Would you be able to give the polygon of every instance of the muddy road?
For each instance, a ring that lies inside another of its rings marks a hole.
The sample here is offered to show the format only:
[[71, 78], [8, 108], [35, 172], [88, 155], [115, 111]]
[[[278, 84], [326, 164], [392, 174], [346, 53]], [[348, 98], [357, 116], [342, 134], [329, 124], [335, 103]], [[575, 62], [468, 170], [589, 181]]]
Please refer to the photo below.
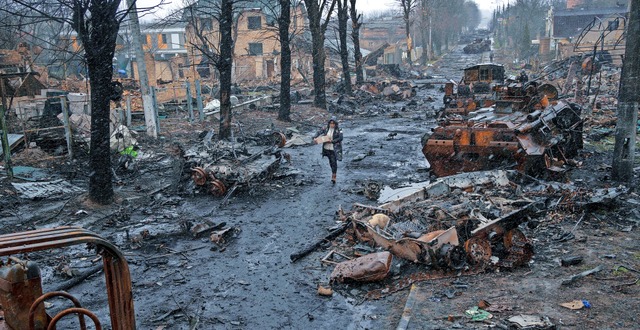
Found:
[[[94, 231], [118, 245], [128, 258], [132, 279], [138, 329], [391, 329], [402, 323], [410, 290], [401, 291], [378, 300], [362, 300], [370, 286], [357, 284], [342, 286], [330, 297], [318, 296], [317, 285], [327, 285], [333, 267], [322, 266], [320, 259], [329, 251], [323, 246], [295, 263], [289, 257], [325, 234], [336, 225], [335, 216], [339, 208], [349, 209], [354, 203], [377, 205], [362, 194], [364, 184], [371, 181], [393, 188], [430, 179], [427, 162], [421, 152], [421, 136], [435, 124], [433, 109], [441, 107], [442, 93], [437, 89], [421, 88], [414, 99], [416, 106], [406, 101], [367, 105], [354, 116], [337, 115], [344, 133], [344, 160], [339, 162], [337, 184], [331, 184], [328, 161], [320, 156], [320, 145], [290, 147], [291, 162], [282, 166], [276, 179], [235, 194], [226, 204], [210, 195], [179, 194], [180, 168], [174, 145], [169, 141], [160, 141], [166, 153], [156, 150], [141, 160], [137, 176], [125, 177], [118, 187], [119, 202], [109, 207], [92, 206], [79, 195], [70, 199], [25, 202], [14, 197], [3, 204], [3, 233], [59, 225], [78, 225]], [[498, 317], [515, 314], [541, 314], [568, 328], [611, 328], [630, 329], [637, 325], [638, 285], [626, 287], [626, 292], [614, 292], [605, 281], [588, 280], [585, 285], [567, 288], [562, 297], [558, 297], [558, 280], [576, 270], [560, 268], [556, 259], [565, 254], [582, 252], [593, 260], [633, 267], [638, 266], [637, 227], [628, 233], [620, 231], [617, 224], [608, 227], [604, 220], [623, 214], [630, 220], [636, 215], [626, 210], [599, 212], [602, 222], [590, 222], [577, 229], [576, 236], [585, 240], [559, 243], [550, 240], [549, 235], [575, 224], [575, 219], [555, 220], [549, 227], [529, 230], [536, 245], [536, 255], [531, 265], [506, 273], [491, 273], [459, 278], [453, 277], [421, 283], [411, 297], [418, 302], [409, 329], [487, 328], [488, 324], [468, 322], [458, 316], [481, 299], [490, 299], [508, 307]], [[81, 247], [36, 254], [30, 257], [42, 264], [45, 292], [56, 287], [63, 279], [61, 270], [80, 273], [94, 265], [92, 254]], [[97, 274], [68, 290], [98, 315], [104, 324], [109, 322], [103, 275]], [[465, 55], [458, 49], [439, 61], [429, 74], [458, 80], [464, 67], [479, 62], [482, 55]], [[211, 243], [208, 235], [196, 238], [185, 229], [206, 221], [231, 227], [232, 234], [218, 244]], [[601, 309], [572, 312], [557, 307], [558, 300], [588, 299]], [[587, 184], [605, 176], [587, 172], [574, 174]], [[53, 300], [50, 314], [66, 306], [62, 301]], [[606, 154], [589, 153], [586, 158], [606, 161]], [[400, 277], [402, 264], [395, 264], [391, 277]], [[305, 134], [310, 137], [314, 130], [307, 127]]]

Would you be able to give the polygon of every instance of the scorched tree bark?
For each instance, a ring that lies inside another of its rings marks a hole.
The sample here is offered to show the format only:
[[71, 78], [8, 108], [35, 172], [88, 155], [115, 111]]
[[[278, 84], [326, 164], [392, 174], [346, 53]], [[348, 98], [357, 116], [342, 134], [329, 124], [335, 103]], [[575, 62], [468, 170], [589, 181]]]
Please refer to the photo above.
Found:
[[357, 12], [356, 5], [356, 0], [350, 0], [350, 16], [352, 24], [352, 29], [351, 34], [352, 40], [354, 47], [354, 54], [356, 77], [356, 83], [359, 85], [365, 82], [364, 81], [362, 63], [362, 54], [360, 49], [359, 32], [360, 28], [362, 24], [362, 15]]
[[291, 121], [290, 115], [291, 103], [290, 91], [291, 77], [291, 59], [290, 36], [290, 32], [289, 34], [291, 14], [290, 15], [291, 0], [279, 0], [280, 8], [280, 15], [278, 19], [279, 36], [281, 49], [281, 59], [280, 63], [281, 69], [280, 94], [280, 105], [278, 119], [284, 121]]
[[127, 14], [127, 10], [119, 11], [121, 0], [113, 0], [92, 1], [84, 0], [59, 0], [55, 1], [33, 0], [14, 0], [14, 4], [22, 6], [25, 11], [15, 14], [30, 18], [38, 17], [42, 20], [50, 20], [66, 24], [74, 30], [82, 44], [90, 81], [91, 105], [92, 112], [91, 121], [91, 137], [89, 157], [89, 196], [92, 201], [101, 204], [108, 204], [112, 202], [114, 194], [112, 186], [111, 156], [109, 143], [110, 131], [109, 121], [110, 109], [110, 100], [114, 94], [112, 82], [112, 61], [115, 50], [117, 36], [121, 21]]
[[631, 184], [634, 176], [634, 166], [638, 112], [640, 108], [640, 41], [637, 36], [640, 34], [640, 3], [636, 0], [632, 0], [629, 5], [629, 16], [625, 54], [620, 82], [619, 99], [617, 110], [618, 117], [617, 121], [612, 170], [612, 179]]
[[233, 10], [234, 0], [221, 0], [221, 13], [219, 22], [220, 26], [220, 58], [215, 64], [220, 74], [220, 116], [219, 139], [229, 139], [231, 136], [231, 122], [232, 118], [231, 103], [230, 97], [231, 93], [233, 53], [233, 46], [234, 46], [232, 34], [233, 22]]
[[339, 49], [342, 66], [344, 92], [348, 95], [352, 95], [352, 90], [350, 74], [349, 61], [349, 53], [347, 41], [347, 23], [349, 16], [348, 0], [337, 0], [338, 31], [340, 45]]
[[[326, 101], [325, 86], [325, 59], [326, 57], [324, 44], [326, 31], [330, 18], [332, 12], [336, 4], [336, 0], [331, 0], [329, 5], [326, 0], [304, 0], [307, 9], [309, 24], [309, 28], [312, 38], [313, 81], [314, 89], [314, 106], [325, 109], [327, 105]], [[323, 22], [323, 13], [326, 9], [326, 17]]]
[[407, 61], [410, 66], [412, 64], [412, 60], [411, 51], [413, 48], [413, 41], [411, 37], [411, 27], [413, 23], [413, 19], [412, 14], [418, 3], [418, 0], [396, 0], [400, 5], [405, 28], [407, 47]]

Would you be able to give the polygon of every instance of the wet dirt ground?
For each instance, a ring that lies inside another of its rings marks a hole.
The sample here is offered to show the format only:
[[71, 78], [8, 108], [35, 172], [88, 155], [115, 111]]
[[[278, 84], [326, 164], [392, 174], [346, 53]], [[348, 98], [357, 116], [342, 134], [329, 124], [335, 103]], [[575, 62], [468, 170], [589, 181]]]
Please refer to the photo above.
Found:
[[[393, 187], [431, 179], [421, 149], [420, 139], [426, 130], [435, 125], [432, 108], [440, 108], [441, 93], [436, 89], [418, 89], [417, 106], [406, 105], [408, 101], [379, 103], [362, 107], [355, 116], [337, 115], [344, 133], [344, 160], [339, 163], [337, 184], [331, 184], [328, 162], [320, 156], [320, 146], [311, 145], [288, 148], [292, 163], [283, 164], [278, 179], [255, 185], [235, 194], [226, 205], [210, 195], [181, 193], [179, 149], [197, 141], [203, 126], [195, 126], [167, 134], [158, 142], [142, 141], [140, 158], [138, 173], [122, 176], [116, 188], [118, 201], [110, 206], [91, 205], [83, 194], [53, 200], [27, 201], [7, 192], [10, 188], [3, 181], [2, 233], [62, 225], [76, 225], [92, 230], [118, 245], [128, 258], [132, 277], [138, 329], [391, 329], [406, 324], [409, 329], [484, 329], [493, 325], [462, 318], [465, 311], [483, 299], [495, 306], [494, 321], [520, 314], [546, 315], [559, 328], [582, 329], [632, 329], [638, 327], [639, 285], [631, 283], [640, 276], [640, 252], [638, 245], [639, 197], [632, 192], [610, 208], [589, 210], [585, 219], [575, 228], [575, 238], [564, 242], [554, 241], [552, 236], [572, 229], [581, 215], [565, 212], [557, 217], [535, 219], [539, 225], [524, 228], [533, 242], [536, 254], [528, 266], [505, 272], [491, 271], [473, 276], [451, 277], [418, 283], [415, 287], [375, 300], [362, 300], [367, 290], [376, 287], [356, 284], [341, 286], [332, 297], [318, 296], [317, 285], [327, 285], [332, 268], [323, 266], [319, 260], [329, 251], [323, 246], [295, 263], [288, 257], [328, 233], [327, 229], [336, 225], [335, 216], [339, 208], [349, 209], [354, 203], [376, 205], [361, 193], [364, 182], [373, 181]], [[60, 269], [81, 272], [94, 265], [94, 255], [81, 247], [29, 255], [42, 266], [45, 292], [63, 281]], [[611, 152], [588, 145], [580, 156], [584, 166], [571, 172], [570, 179], [587, 186], [616, 186], [607, 177], [607, 172], [592, 170], [610, 162]], [[89, 309], [95, 312], [104, 324], [109, 324], [103, 276], [98, 274], [69, 289]], [[430, 74], [458, 80], [462, 73], [461, 69], [480, 60], [480, 55], [464, 55], [458, 49], [436, 64]], [[268, 125], [269, 121], [283, 127], [295, 125], [308, 137], [327, 120], [330, 113], [293, 114], [294, 124], [277, 123], [274, 113], [256, 115]], [[233, 235], [220, 245], [212, 243], [208, 236], [194, 237], [184, 229], [206, 220], [233, 228]], [[604, 264], [604, 271], [567, 286], [559, 285], [563, 278]], [[576, 299], [587, 299], [593, 308], [572, 311], [557, 304]], [[567, 255], [584, 256], [583, 265], [561, 268], [558, 259]], [[71, 181], [79, 185], [86, 181], [86, 174], [76, 173]], [[50, 309], [51, 314], [67, 305], [56, 299]], [[238, 121], [250, 122], [251, 114], [239, 114]], [[392, 277], [401, 277], [402, 269], [392, 269]], [[422, 101], [430, 96], [437, 101]]]

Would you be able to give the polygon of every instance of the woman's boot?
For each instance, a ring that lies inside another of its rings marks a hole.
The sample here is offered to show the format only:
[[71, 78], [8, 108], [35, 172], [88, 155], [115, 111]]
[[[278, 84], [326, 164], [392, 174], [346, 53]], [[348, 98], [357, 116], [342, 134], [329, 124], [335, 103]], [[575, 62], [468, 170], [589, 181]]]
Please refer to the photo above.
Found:
[[334, 173], [332, 174], [332, 178], [331, 180], [334, 185], [336, 182], [336, 173]]

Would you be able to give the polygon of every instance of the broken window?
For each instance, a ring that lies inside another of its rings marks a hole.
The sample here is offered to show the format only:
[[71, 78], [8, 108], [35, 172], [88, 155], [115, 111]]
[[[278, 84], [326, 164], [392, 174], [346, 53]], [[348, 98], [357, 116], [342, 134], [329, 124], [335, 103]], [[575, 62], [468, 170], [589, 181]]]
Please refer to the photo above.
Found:
[[162, 45], [163, 44], [167, 44], [167, 35], [165, 34], [161, 34]]
[[479, 77], [480, 79], [478, 80], [483, 81], [490, 80], [490, 68], [483, 67], [485, 68], [480, 68]]
[[249, 43], [249, 55], [253, 56], [262, 55], [263, 53], [263, 44], [261, 43]]
[[256, 30], [261, 29], [261, 17], [259, 16], [252, 16], [248, 17], [248, 29], [252, 30]]

